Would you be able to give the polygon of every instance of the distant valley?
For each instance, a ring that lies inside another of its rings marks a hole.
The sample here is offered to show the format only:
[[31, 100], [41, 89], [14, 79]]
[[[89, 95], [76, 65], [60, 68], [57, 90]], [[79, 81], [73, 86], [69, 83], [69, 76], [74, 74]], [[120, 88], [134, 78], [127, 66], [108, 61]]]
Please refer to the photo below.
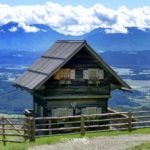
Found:
[[[149, 109], [150, 105], [150, 62], [149, 58], [150, 54], [150, 51], [136, 51], [133, 53], [125, 51], [109, 51], [105, 52], [101, 52], [100, 54], [108, 64], [112, 66], [115, 71], [127, 81], [129, 85], [131, 85], [134, 89], [132, 93], [119, 91], [114, 91], [112, 94], [112, 99], [109, 100], [110, 107], [119, 110], [128, 110], [130, 109], [141, 110]], [[24, 72], [35, 60], [39, 58], [42, 52], [40, 51], [31, 51], [9, 50], [1, 50], [0, 61], [0, 100], [1, 104], [0, 107], [0, 113], [9, 113], [22, 114], [25, 108], [32, 108], [32, 98], [29, 93], [26, 92], [19, 89], [17, 89], [12, 86], [12, 82]]]

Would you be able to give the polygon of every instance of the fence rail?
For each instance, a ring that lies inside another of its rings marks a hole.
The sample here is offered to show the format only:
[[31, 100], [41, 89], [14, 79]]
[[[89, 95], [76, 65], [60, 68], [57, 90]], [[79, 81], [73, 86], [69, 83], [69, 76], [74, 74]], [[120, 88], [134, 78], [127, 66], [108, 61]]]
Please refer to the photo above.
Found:
[[[8, 142], [12, 142], [19, 143], [26, 142], [27, 138], [30, 142], [34, 142], [36, 137], [49, 136], [55, 135], [58, 134], [65, 134], [80, 133], [81, 135], [85, 135], [87, 131], [88, 132], [96, 132], [101, 131], [99, 132], [122, 130], [127, 130], [130, 132], [133, 130], [140, 128], [150, 128], [150, 111], [137, 111], [133, 112], [122, 112], [108, 113], [102, 114], [82, 115], [74, 116], [52, 117], [33, 117], [11, 118], [6, 118], [4, 117], [0, 118], [0, 138], [1, 136], [0, 142], [1, 140], [5, 146], [7, 141]], [[18, 137], [18, 140], [14, 140], [13, 141], [14, 137]], [[8, 137], [13, 137], [13, 139], [12, 139]]]
[[63, 134], [75, 133], [75, 132], [79, 133], [80, 131], [81, 135], [85, 135], [87, 131], [89, 132], [106, 131], [123, 130], [127, 130], [130, 132], [135, 129], [141, 128], [145, 128], [150, 127], [150, 111], [136, 111], [134, 112], [123, 112], [109, 113], [101, 114], [83, 115], [73, 116], [53, 117], [39, 117], [35, 118], [35, 137], [46, 136], [50, 135]]
[[0, 137], [1, 137], [0, 141], [3, 142], [3, 145], [6, 145], [6, 141], [7, 142], [22, 143], [26, 141], [27, 138], [28, 140], [28, 135], [27, 133], [29, 124], [26, 123], [26, 119], [29, 119], [24, 117], [20, 118], [15, 118], [1, 117], [0, 120]]

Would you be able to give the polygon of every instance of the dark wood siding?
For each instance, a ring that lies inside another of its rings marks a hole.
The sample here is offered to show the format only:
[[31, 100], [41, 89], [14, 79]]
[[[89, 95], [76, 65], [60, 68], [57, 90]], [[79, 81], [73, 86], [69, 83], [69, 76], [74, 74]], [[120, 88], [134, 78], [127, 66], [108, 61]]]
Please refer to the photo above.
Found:
[[72, 100], [64, 100], [58, 99], [60, 100], [51, 100], [47, 101], [47, 116], [51, 116], [51, 111], [52, 109], [61, 108], [72, 108], [72, 103], [76, 103], [75, 109], [76, 108], [77, 108], [81, 110], [82, 108], [89, 107], [98, 107], [102, 108], [102, 113], [106, 113], [107, 111], [107, 99], [86, 99], [82, 100], [84, 99]]
[[[34, 93], [37, 94], [41, 95], [41, 98], [36, 97], [36, 102], [38, 102], [38, 105], [42, 105], [44, 106], [45, 116], [51, 116], [52, 114], [52, 109], [61, 108], [72, 108], [71, 103], [72, 103], [76, 102], [76, 106], [80, 111], [82, 108], [91, 107], [98, 107], [102, 108], [102, 113], [106, 113], [107, 111], [107, 103], [109, 95], [110, 97], [110, 83], [109, 81], [111, 77], [108, 73], [104, 71], [104, 79], [101, 80], [99, 86], [98, 84], [98, 88], [96, 85], [90, 85], [89, 87], [88, 81], [87, 79], [83, 79], [83, 70], [89, 69], [93, 68], [102, 69], [86, 50], [84, 47], [79, 53], [78, 53], [61, 68], [66, 68], [75, 69], [75, 79], [71, 80], [71, 84], [62, 86], [60, 88], [59, 81], [60, 80], [55, 80], [53, 75], [45, 84], [44, 83], [45, 89], [38, 91]], [[97, 96], [102, 96], [107, 97], [107, 98], [94, 98]], [[44, 99], [41, 99], [45, 97], [48, 97]], [[70, 97], [74, 97], [74, 99], [72, 98]], [[55, 99], [52, 98], [55, 97]], [[62, 98], [57, 98], [60, 97]], [[79, 99], [77, 98], [80, 97]]]
[[[66, 68], [75, 69], [75, 79], [71, 81], [71, 84], [67, 85], [63, 85], [63, 89], [65, 87], [73, 88], [71, 87], [78, 86], [76, 87], [83, 86], [88, 86], [88, 80], [83, 79], [83, 70], [90, 69], [88, 68], [93, 68], [102, 69], [101, 66], [99, 66], [97, 62], [92, 58], [90, 54], [89, 55], [85, 48], [83, 48], [80, 52], [75, 55], [72, 59], [65, 64], [62, 68]], [[49, 89], [60, 88], [59, 82], [58, 80], [54, 80], [54, 76], [52, 76], [45, 84], [47, 90]], [[104, 72], [104, 80], [101, 80], [100, 88], [104, 86], [104, 88], [108, 87], [109, 90], [110, 85], [111, 75], [105, 71]]]
[[100, 68], [100, 66], [98, 64], [91, 56], [84, 47], [79, 53], [78, 53], [70, 60], [62, 67], [65, 68], [92, 68], [90, 67], [95, 68]]
[[[46, 100], [39, 98], [41, 97], [33, 96], [33, 99], [34, 103], [33, 101], [34, 112], [34, 116], [38, 116], [36, 117], [41, 116], [40, 112], [40, 108], [42, 105], [43, 109], [43, 116], [46, 116], [47, 112], [47, 104]], [[35, 107], [35, 102], [37, 107], [36, 109]]]

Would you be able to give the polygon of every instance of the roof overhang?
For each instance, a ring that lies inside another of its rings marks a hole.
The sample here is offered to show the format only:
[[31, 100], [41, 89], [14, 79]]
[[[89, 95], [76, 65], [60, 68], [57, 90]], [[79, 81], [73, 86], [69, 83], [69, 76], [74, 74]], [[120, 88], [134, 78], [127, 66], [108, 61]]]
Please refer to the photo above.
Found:
[[[130, 91], [131, 89], [131, 87], [117, 75], [117, 74], [110, 66], [106, 64], [102, 58], [88, 45], [86, 41], [75, 41], [78, 42], [78, 47], [77, 45], [75, 50], [70, 53], [67, 57], [62, 59], [60, 55], [59, 59], [57, 55], [57, 57], [46, 56], [44, 55], [40, 58], [47, 59], [51, 59], [49, 60], [58, 59], [60, 63], [57, 64], [53, 70], [52, 69], [50, 73], [44, 73], [36, 70], [32, 70], [33, 67], [32, 66], [29, 68], [27, 73], [30, 78], [29, 73], [32, 75], [33, 73], [33, 75], [32, 79], [34, 80], [34, 76], [37, 77], [34, 74], [39, 74], [39, 78], [38, 76], [37, 78], [37, 82], [33, 87], [32, 82], [28, 81], [26, 84], [31, 86], [22, 85], [21, 83], [24, 82], [25, 79], [21, 77], [19, 79], [18, 78], [14, 84], [15, 86], [20, 87], [29, 91], [32, 91], [37, 90], [51, 77], [72, 58], [76, 54], [84, 47], [85, 47], [90, 54], [97, 62], [105, 71], [110, 73], [114, 78], [115, 79], [120, 83], [120, 88], [121, 90], [125, 90]], [[61, 42], [59, 41], [55, 43], [54, 46], [59, 48], [61, 49]], [[63, 46], [64, 45], [70, 42], [62, 41]], [[76, 43], [72, 41], [69, 43], [73, 42], [74, 45]], [[39, 62], [37, 61], [33, 66], [37, 63], [38, 64]], [[57, 45], [59, 42], [59, 46]], [[65, 50], [64, 48], [64, 52], [65, 54]], [[50, 50], [47, 52], [51, 52]], [[71, 45], [70, 48], [71, 50]], [[56, 46], [55, 45], [56, 43]]]

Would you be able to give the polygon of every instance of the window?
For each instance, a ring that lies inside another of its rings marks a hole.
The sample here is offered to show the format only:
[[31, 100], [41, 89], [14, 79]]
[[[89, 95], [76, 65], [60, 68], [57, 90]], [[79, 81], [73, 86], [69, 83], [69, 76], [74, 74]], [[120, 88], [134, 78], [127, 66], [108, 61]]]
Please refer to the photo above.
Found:
[[76, 79], [83, 79], [83, 69], [76, 69], [75, 76]]
[[93, 114], [97, 114], [97, 107], [86, 107], [86, 111], [88, 115]]
[[70, 108], [68, 110], [68, 116], [73, 116], [73, 110], [74, 109]]
[[88, 84], [90, 85], [94, 85], [98, 87], [100, 83], [99, 78], [99, 74], [98, 73], [99, 69], [88, 69], [88, 80], [89, 78]]
[[67, 116], [68, 115], [67, 110], [67, 108], [58, 108], [57, 111], [57, 116], [59, 117], [63, 116]]
[[74, 69], [64, 68], [65, 69], [61, 69], [56, 72], [54, 76], [54, 79], [57, 80], [68, 80], [76, 78], [75, 77], [75, 70]]
[[103, 108], [99, 107], [97, 109], [97, 114], [101, 114], [102, 113], [102, 109]]
[[52, 117], [56, 117], [67, 116], [73, 116], [73, 109], [71, 108], [55, 108], [57, 109], [52, 109]]
[[96, 69], [89, 69], [88, 76], [89, 76], [89, 80], [96, 80], [98, 77], [98, 70]]
[[81, 111], [81, 113], [86, 115], [95, 114], [101, 114], [102, 112], [102, 108], [100, 107], [85, 107], [87, 108], [82, 108]]
[[88, 79], [91, 80], [95, 80], [104, 79], [104, 70], [100, 69], [88, 69]]

